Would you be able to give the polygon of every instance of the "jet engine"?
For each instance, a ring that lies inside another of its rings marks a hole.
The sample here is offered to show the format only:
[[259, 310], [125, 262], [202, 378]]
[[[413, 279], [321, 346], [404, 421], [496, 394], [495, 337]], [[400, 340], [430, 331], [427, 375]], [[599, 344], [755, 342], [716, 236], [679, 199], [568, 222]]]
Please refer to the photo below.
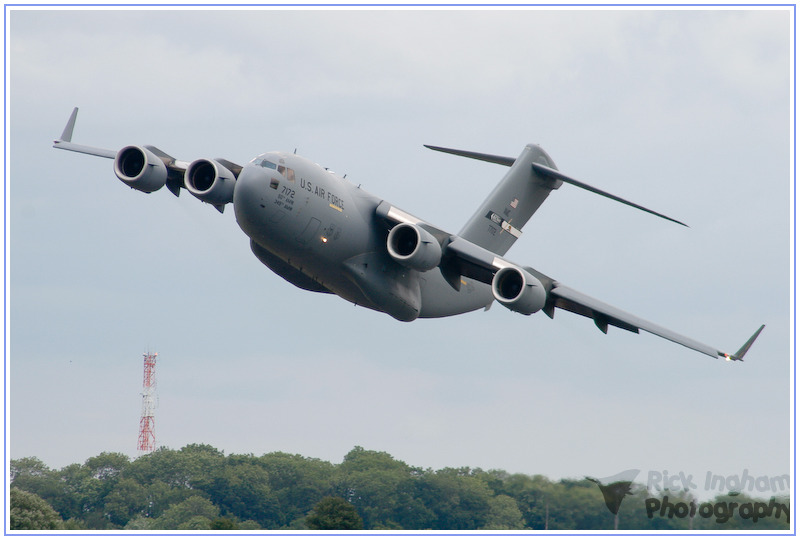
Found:
[[416, 225], [405, 223], [400, 223], [393, 227], [387, 238], [387, 248], [390, 255], [399, 263], [409, 268], [420, 271], [428, 271], [438, 266], [441, 259], [442, 249], [439, 243], [432, 234]]
[[168, 171], [163, 161], [147, 148], [136, 146], [127, 146], [117, 152], [114, 162], [114, 172], [120, 180], [132, 188], [147, 193], [157, 191], [165, 185], [168, 177]]
[[184, 180], [186, 189], [197, 198], [204, 202], [217, 206], [223, 205], [232, 202], [235, 183], [235, 175], [224, 166], [216, 161], [207, 159], [199, 159], [194, 161], [187, 167]]
[[492, 281], [492, 291], [495, 298], [500, 304], [513, 311], [529, 315], [543, 308], [548, 297], [544, 287], [540, 281], [524, 269], [513, 266], [509, 266], [501, 269], [496, 273]]

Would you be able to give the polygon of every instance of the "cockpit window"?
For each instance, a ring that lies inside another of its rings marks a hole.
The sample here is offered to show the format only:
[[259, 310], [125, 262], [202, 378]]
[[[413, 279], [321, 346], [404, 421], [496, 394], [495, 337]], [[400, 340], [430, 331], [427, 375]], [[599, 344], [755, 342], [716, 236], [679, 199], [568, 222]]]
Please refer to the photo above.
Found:
[[279, 165], [277, 168], [278, 172], [284, 175], [290, 182], [294, 182], [295, 180], [295, 172], [293, 169], [282, 166], [284, 165]]
[[252, 163], [259, 166], [266, 168], [273, 169], [277, 169], [277, 165], [274, 163], [265, 159], [256, 158]]
[[269, 169], [276, 170], [290, 182], [294, 182], [296, 177], [294, 170], [283, 165], [278, 165], [266, 158], [262, 156], [257, 157], [250, 162], [253, 165], [263, 167]]

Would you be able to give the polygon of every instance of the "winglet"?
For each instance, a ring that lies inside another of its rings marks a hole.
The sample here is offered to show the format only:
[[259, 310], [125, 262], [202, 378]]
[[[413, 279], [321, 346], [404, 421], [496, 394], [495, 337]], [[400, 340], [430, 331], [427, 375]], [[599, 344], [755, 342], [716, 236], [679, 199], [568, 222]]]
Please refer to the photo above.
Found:
[[72, 112], [70, 117], [59, 140], [66, 142], [71, 142], [74, 128], [78, 111], [78, 107], [75, 107]]
[[108, 149], [94, 147], [73, 143], [72, 138], [78, 111], [78, 107], [75, 107], [72, 112], [64, 129], [60, 138], [54, 141], [53, 146], [55, 148], [107, 158], [112, 159], [116, 157], [117, 151]]
[[760, 327], [747, 341], [735, 354], [731, 355], [724, 353], [720, 353], [720, 356], [722, 356], [728, 360], [736, 360], [743, 361], [745, 355], [765, 327], [766, 326], [762, 324]]

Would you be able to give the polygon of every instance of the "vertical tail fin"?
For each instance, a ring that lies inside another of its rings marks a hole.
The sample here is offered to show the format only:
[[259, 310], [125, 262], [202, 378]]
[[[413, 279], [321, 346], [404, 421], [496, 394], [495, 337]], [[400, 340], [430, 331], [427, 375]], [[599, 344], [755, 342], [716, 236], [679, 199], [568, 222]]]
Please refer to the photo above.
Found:
[[553, 189], [557, 189], [562, 184], [561, 180], [537, 174], [531, 165], [535, 162], [552, 169], [556, 168], [552, 160], [539, 145], [528, 144], [517, 159], [473, 152], [426, 146], [435, 150], [498, 164], [509, 166], [509, 170], [459, 233], [461, 237], [477, 245], [502, 256], [506, 253], [521, 234], [521, 229], [544, 201]]

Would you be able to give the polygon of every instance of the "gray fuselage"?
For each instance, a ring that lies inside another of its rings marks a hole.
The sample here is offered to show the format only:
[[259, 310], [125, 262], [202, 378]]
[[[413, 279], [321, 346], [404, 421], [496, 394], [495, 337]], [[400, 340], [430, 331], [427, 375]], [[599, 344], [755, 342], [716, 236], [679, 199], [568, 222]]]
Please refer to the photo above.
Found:
[[240, 228], [250, 237], [254, 254], [267, 266], [289, 282], [309, 291], [333, 293], [356, 304], [389, 314], [399, 320], [410, 321], [420, 317], [442, 317], [463, 313], [487, 306], [493, 301], [491, 287], [464, 277], [458, 292], [446, 282], [438, 268], [423, 273], [401, 265], [388, 254], [386, 245], [389, 228], [375, 213], [382, 200], [309, 160], [293, 154], [273, 152], [260, 155], [243, 168], [236, 182], [233, 200], [235, 215]]

